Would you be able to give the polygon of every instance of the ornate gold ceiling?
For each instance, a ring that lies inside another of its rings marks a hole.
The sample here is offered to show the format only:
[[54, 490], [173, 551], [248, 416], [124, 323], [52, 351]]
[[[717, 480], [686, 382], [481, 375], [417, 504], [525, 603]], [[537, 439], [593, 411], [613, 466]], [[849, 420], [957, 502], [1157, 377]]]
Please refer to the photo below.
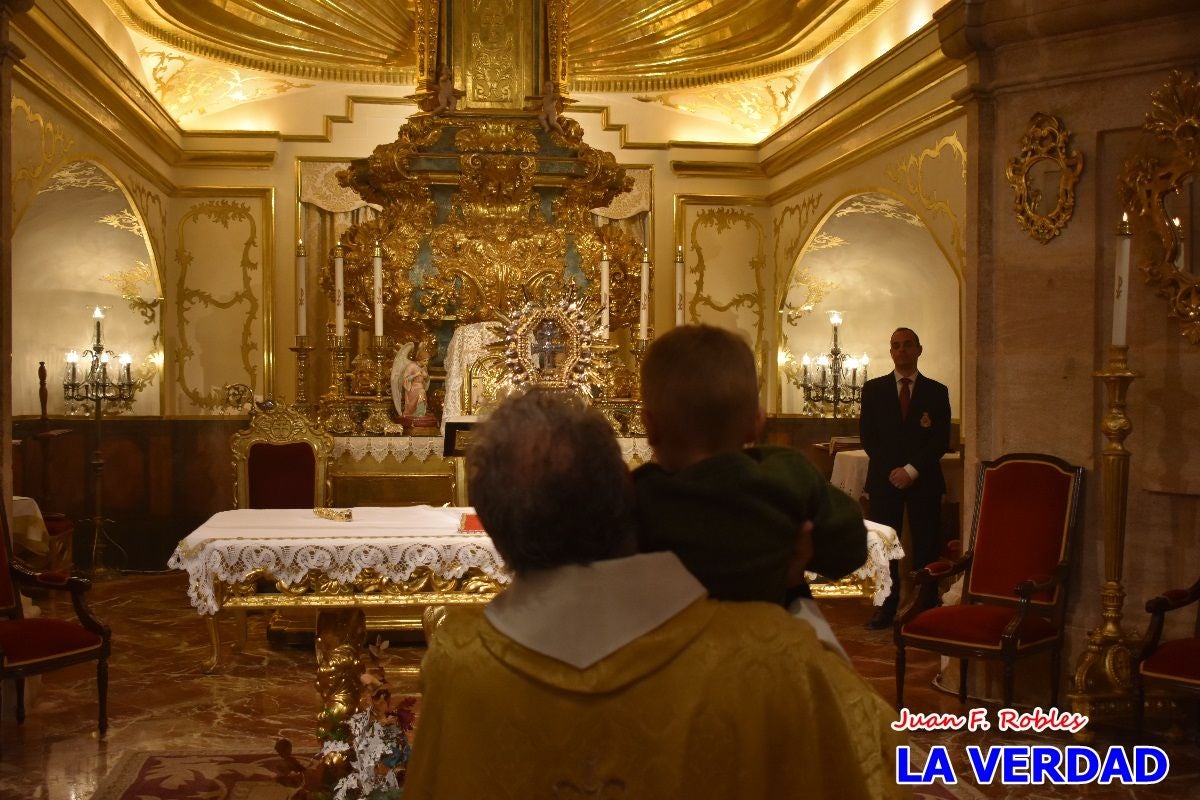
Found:
[[[584, 92], [661, 92], [744, 80], [795, 68], [821, 57], [898, 0], [569, 0], [571, 87]], [[104, 0], [130, 28], [180, 50], [238, 66], [306, 79], [405, 84], [415, 80], [414, 0]]]

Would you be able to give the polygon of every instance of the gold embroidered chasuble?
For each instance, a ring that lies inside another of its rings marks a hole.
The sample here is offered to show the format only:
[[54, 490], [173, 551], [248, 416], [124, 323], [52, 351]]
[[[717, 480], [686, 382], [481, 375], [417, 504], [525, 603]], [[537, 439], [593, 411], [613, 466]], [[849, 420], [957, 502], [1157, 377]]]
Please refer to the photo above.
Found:
[[406, 800], [429, 798], [733, 798], [802, 797], [874, 800], [908, 794], [895, 785], [895, 747], [905, 741], [887, 726], [896, 714], [841, 658], [821, 646], [810, 626], [791, 617], [779, 607], [761, 603], [721, 603], [701, 598], [663, 624], [587, 668], [578, 669], [525, 647], [499, 632], [477, 608], [452, 609], [430, 645], [422, 670], [424, 697], [405, 792]]

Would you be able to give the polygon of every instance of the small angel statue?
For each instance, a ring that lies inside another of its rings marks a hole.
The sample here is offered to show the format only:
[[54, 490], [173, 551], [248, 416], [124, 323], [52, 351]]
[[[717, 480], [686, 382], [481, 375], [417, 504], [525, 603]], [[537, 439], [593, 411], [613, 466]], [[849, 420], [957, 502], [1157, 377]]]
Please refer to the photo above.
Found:
[[393, 362], [390, 380], [394, 407], [402, 420], [425, 420], [429, 418], [427, 400], [427, 391], [429, 384], [428, 364], [432, 354], [429, 341], [405, 343], [397, 352]]
[[437, 89], [437, 104], [432, 113], [439, 114], [456, 111], [458, 99], [466, 94], [455, 88], [452, 69], [448, 65], [443, 63], [438, 66]]
[[565, 131], [558, 120], [563, 99], [558, 89], [558, 84], [551, 81], [545, 81], [542, 88], [541, 103], [538, 119], [545, 132], [553, 130], [561, 135], [565, 135]]

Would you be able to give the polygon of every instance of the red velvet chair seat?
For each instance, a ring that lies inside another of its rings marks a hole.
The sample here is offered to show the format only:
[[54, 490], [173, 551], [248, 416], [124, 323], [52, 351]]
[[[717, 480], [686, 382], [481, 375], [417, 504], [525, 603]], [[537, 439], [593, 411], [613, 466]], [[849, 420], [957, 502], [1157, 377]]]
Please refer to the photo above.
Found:
[[[922, 639], [927, 641], [999, 650], [1001, 646], [1001, 635], [1013, 616], [1012, 608], [1003, 606], [960, 605], [941, 607], [927, 610], [902, 627], [903, 636], [912, 639]], [[1018, 648], [1024, 648], [1055, 638], [1057, 630], [1051, 621], [1031, 614], [1024, 621], [1018, 632]]]
[[1140, 671], [1143, 676], [1150, 678], [1160, 678], [1178, 682], [1193, 684], [1200, 688], [1200, 637], [1162, 642], [1153, 653], [1140, 664]]
[[0, 621], [0, 649], [3, 653], [3, 667], [15, 668], [43, 661], [56, 659], [97, 650], [104, 645], [102, 637], [66, 620], [38, 618]]

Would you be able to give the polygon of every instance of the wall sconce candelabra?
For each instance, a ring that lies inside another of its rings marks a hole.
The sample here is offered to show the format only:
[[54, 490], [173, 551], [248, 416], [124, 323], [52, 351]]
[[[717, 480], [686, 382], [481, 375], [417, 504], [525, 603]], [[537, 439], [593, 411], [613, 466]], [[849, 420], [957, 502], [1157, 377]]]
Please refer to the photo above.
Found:
[[805, 402], [802, 413], [820, 416], [845, 417], [859, 415], [862, 386], [867, 380], [868, 357], [865, 353], [859, 357], [848, 355], [839, 346], [839, 328], [843, 321], [841, 312], [831, 310], [828, 314], [832, 328], [832, 345], [828, 352], [820, 354], [814, 359], [807, 353], [801, 358], [799, 371], [792, 356], [784, 353], [781, 366], [788, 380], [802, 390]]
[[[92, 485], [92, 525], [93, 533], [91, 571], [93, 577], [104, 578], [116, 573], [105, 561], [107, 543], [121, 549], [106, 533], [103, 512], [102, 476], [104, 463], [102, 448], [103, 403], [129, 402], [134, 397], [136, 385], [131, 375], [132, 357], [127, 353], [121, 353], [117, 367], [110, 376], [109, 365], [115, 355], [105, 348], [102, 339], [102, 321], [105, 315], [99, 306], [93, 311], [94, 329], [94, 343], [80, 353], [72, 350], [66, 355], [67, 367], [63, 385], [64, 397], [68, 402], [84, 402], [93, 404], [94, 432], [94, 448], [90, 462]], [[81, 356], [89, 362], [80, 370]]]

